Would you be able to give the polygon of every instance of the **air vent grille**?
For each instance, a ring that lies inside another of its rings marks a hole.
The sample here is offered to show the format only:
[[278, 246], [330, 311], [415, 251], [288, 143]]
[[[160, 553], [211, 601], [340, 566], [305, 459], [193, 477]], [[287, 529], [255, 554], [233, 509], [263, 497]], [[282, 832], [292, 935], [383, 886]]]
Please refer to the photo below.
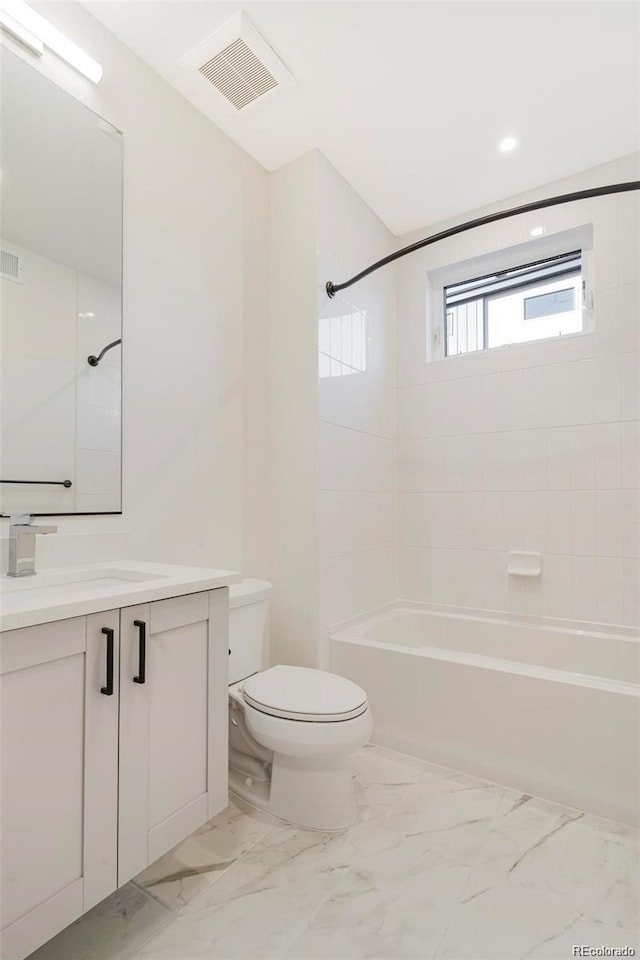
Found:
[[207, 62], [199, 67], [199, 72], [221, 92], [238, 111], [279, 85], [278, 81], [256, 55], [242, 38], [238, 38], [227, 46]]
[[0, 249], [0, 276], [4, 278], [12, 280], [21, 283], [23, 282], [23, 268], [22, 259], [20, 256], [5, 249]]

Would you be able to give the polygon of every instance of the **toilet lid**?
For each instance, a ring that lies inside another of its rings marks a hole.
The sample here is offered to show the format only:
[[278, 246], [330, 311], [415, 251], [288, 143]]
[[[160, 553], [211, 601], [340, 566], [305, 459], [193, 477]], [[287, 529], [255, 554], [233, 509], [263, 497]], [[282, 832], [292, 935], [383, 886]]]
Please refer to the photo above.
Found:
[[245, 701], [254, 708], [264, 713], [288, 719], [322, 722], [346, 720], [359, 716], [366, 711], [368, 705], [365, 691], [353, 682], [331, 673], [314, 669], [280, 665], [250, 677], [242, 684]]

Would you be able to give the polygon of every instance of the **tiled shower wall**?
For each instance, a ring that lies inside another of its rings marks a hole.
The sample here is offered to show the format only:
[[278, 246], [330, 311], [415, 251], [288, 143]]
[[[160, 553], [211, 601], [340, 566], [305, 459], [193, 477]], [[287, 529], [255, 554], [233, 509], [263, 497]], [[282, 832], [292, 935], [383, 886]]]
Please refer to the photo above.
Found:
[[[638, 381], [640, 313], [639, 199], [635, 193], [560, 206], [474, 230], [401, 260], [397, 267], [398, 424], [397, 449], [398, 595], [407, 599], [592, 621], [629, 624], [637, 622], [640, 563], [638, 424], [640, 397]], [[547, 234], [593, 223], [593, 330], [577, 336], [501, 348], [428, 362], [426, 275], [436, 268], [530, 240], [530, 230], [542, 224]], [[499, 204], [499, 208], [618, 180], [639, 179], [637, 154]], [[507, 575], [507, 557], [510, 550], [539, 551], [542, 555], [542, 577], [527, 579]], [[399, 240], [399, 246], [439, 229], [440, 225]]]
[[[323, 287], [328, 279], [339, 282], [393, 249], [393, 236], [321, 154], [318, 159], [318, 268], [319, 378], [319, 482], [320, 617], [321, 637], [330, 625], [393, 600], [397, 596], [395, 542], [395, 378], [394, 311], [395, 278], [393, 269], [381, 271], [329, 301]], [[321, 644], [321, 666], [326, 663], [326, 644]]]

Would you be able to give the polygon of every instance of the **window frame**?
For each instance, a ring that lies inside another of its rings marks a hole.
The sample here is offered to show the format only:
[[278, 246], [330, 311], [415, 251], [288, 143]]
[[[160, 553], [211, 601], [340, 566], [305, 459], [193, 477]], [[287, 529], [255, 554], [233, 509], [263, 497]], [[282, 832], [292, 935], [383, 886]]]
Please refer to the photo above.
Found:
[[[531, 239], [521, 239], [532, 224], [520, 226], [511, 241], [498, 248], [488, 245], [489, 236], [484, 237], [485, 231], [479, 231], [479, 236], [464, 244], [457, 240], [443, 243], [441, 250], [434, 247], [430, 264], [426, 268], [424, 292], [424, 357], [427, 364], [444, 360], [452, 363], [455, 357], [463, 357], [467, 355], [445, 355], [444, 343], [446, 326], [443, 292], [445, 286], [464, 283], [467, 278], [492, 274], [510, 268], [515, 269], [520, 265], [561, 255], [573, 250], [580, 250], [582, 261], [583, 299], [583, 331], [521, 343], [517, 343], [472, 351], [471, 355], [483, 356], [498, 350], [511, 350], [556, 340], [582, 337], [595, 331], [595, 299], [593, 291], [594, 266], [593, 251], [593, 222], [586, 221], [581, 224]], [[478, 251], [472, 255], [468, 253], [461, 258], [451, 257], [461, 249]]]
[[[545, 279], [551, 282], [581, 275], [582, 279], [584, 301], [585, 286], [582, 248], [579, 248], [538, 260], [509, 267], [476, 277], [470, 277], [466, 280], [442, 285], [443, 349], [444, 358], [463, 355], [469, 353], [497, 349], [488, 345], [488, 304], [493, 300], [499, 299], [507, 292], [512, 293], [540, 286]], [[518, 270], [525, 270], [548, 263], [557, 262], [564, 258], [575, 260], [580, 255], [580, 267], [573, 266], [564, 271], [559, 271], [550, 277], [525, 280], [511, 284], [507, 287], [484, 294], [478, 292], [447, 306], [447, 289], [467, 283], [475, 283], [502, 275], [506, 275]], [[449, 333], [448, 328], [448, 310], [452, 307], [457, 307], [482, 299], [482, 346], [475, 351], [465, 351], [462, 353], [448, 354]], [[504, 344], [500, 346], [521, 345], [555, 337], [542, 337], [524, 341], [515, 341], [511, 344]], [[584, 327], [577, 334], [585, 332]]]

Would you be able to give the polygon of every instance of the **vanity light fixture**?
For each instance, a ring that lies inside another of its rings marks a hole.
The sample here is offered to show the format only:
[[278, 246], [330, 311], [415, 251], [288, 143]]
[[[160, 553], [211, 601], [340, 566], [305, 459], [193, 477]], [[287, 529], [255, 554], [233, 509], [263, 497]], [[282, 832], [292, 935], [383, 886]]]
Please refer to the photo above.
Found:
[[42, 40], [23, 26], [13, 17], [6, 13], [4, 9], [0, 7], [0, 27], [14, 39], [38, 56], [43, 55], [44, 47]]
[[45, 46], [94, 83], [98, 83], [102, 76], [102, 66], [22, 0], [0, 0], [0, 26], [16, 39], [40, 56]]

